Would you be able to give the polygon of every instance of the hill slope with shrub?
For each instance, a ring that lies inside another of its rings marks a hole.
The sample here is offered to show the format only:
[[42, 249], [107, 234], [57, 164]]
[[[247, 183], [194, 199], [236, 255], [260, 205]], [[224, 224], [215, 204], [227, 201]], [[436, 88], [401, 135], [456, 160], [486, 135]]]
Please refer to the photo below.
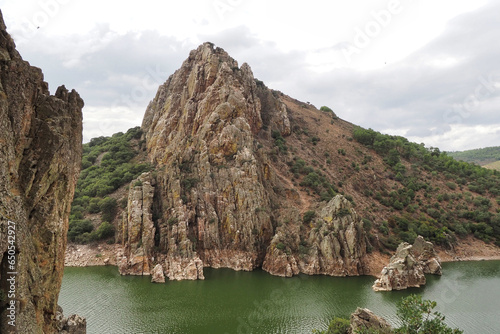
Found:
[[82, 169], [79, 177], [71, 210], [68, 234], [69, 242], [86, 243], [107, 239], [114, 236], [115, 228], [121, 216], [116, 214], [122, 211], [126, 203], [126, 193], [125, 189], [131, 181], [144, 172], [150, 170], [150, 165], [144, 161], [144, 153], [141, 157], [143, 143], [140, 139], [142, 134], [140, 127], [135, 127], [124, 133], [117, 133], [110, 137], [100, 137], [92, 139], [89, 143], [83, 145]]

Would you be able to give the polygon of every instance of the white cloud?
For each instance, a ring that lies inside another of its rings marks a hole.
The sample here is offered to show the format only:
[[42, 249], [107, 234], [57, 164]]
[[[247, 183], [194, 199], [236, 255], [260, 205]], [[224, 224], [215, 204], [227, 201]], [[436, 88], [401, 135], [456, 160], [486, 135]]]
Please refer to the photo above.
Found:
[[[22, 2], [0, 0], [3, 15], [23, 57], [34, 65], [42, 68], [52, 90], [60, 84], [76, 89], [86, 101], [84, 125], [86, 140], [95, 135], [108, 135], [139, 124], [149, 101], [154, 97], [157, 87], [167, 79], [197, 45], [208, 40], [223, 48], [241, 64], [245, 62], [250, 64], [256, 76], [270, 87], [302, 100], [331, 107], [344, 119], [363, 126], [408, 136], [447, 150], [463, 147], [500, 145], [494, 123], [499, 125], [500, 83], [498, 63], [500, 48], [496, 42], [500, 29], [496, 14], [500, 9], [500, 5], [493, 1], [444, 0], [439, 2], [427, 0], [384, 0], [348, 2], [313, 0], [306, 3], [297, 1], [230, 0], [167, 2], [147, 0], [139, 3], [130, 1], [64, 0], [29, 0]], [[354, 45], [359, 50], [347, 60], [345, 49]], [[363, 35], [369, 37], [366, 46], [362, 43]], [[466, 141], [467, 133], [475, 134]], [[491, 83], [485, 85], [481, 78]], [[479, 86], [482, 94], [476, 94]]]

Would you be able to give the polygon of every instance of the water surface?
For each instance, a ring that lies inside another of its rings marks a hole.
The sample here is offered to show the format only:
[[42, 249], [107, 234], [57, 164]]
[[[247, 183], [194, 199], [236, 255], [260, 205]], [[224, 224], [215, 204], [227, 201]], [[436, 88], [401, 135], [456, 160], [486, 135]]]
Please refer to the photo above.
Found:
[[397, 325], [395, 314], [397, 301], [411, 293], [416, 293], [438, 302], [438, 310], [446, 316], [446, 322], [452, 326], [461, 328], [466, 333], [500, 333], [500, 261], [473, 262], [445, 263], [443, 277], [427, 276], [428, 282], [424, 288], [393, 292], [373, 292], [371, 288], [374, 279], [368, 276], [344, 278], [302, 275], [288, 279], [272, 276], [260, 270], [252, 272], [238, 272], [227, 269], [204, 269], [205, 281], [169, 281], [165, 284], [152, 284], [149, 277], [120, 276], [116, 267], [66, 268], [59, 300], [66, 315], [76, 313], [87, 318], [87, 329], [89, 334], [98, 333], [120, 334], [159, 333], [215, 334], [226, 333], [310, 333], [314, 328], [323, 330], [334, 315], [347, 317], [359, 306], [368, 308]]

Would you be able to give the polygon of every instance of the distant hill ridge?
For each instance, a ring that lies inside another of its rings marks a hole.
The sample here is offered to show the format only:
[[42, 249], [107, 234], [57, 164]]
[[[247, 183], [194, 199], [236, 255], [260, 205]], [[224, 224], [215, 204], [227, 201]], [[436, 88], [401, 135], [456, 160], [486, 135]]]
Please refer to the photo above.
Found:
[[486, 168], [500, 170], [500, 146], [494, 146], [496, 147], [491, 147], [475, 149], [463, 151], [449, 152], [448, 155], [458, 160], [477, 164]]

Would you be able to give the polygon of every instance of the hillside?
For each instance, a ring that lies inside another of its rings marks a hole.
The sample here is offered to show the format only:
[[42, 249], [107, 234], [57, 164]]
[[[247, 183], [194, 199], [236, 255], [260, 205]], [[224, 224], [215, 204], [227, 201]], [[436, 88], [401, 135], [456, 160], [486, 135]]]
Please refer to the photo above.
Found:
[[490, 164], [500, 161], [500, 145], [495, 147], [491, 147], [469, 150], [464, 151], [448, 152], [448, 155], [458, 160], [477, 164], [486, 167]]
[[483, 166], [484, 168], [500, 171], [500, 161], [496, 161], [496, 162], [489, 163]]
[[[367, 254], [392, 252], [401, 241], [413, 242], [418, 234], [448, 250], [471, 236], [485, 242], [499, 245], [500, 227], [500, 181], [498, 172], [455, 160], [443, 152], [412, 143], [403, 137], [384, 135], [369, 129], [363, 129], [337, 117], [329, 107], [317, 108], [266, 87], [264, 83], [254, 78], [248, 65], [240, 66], [221, 49], [207, 43], [192, 52], [181, 69], [167, 80], [148, 107], [141, 129], [92, 141], [84, 146], [83, 169], [73, 207], [70, 239], [79, 242], [92, 242], [99, 239], [121, 242], [125, 248], [120, 269], [122, 273], [151, 273], [154, 266], [171, 279], [202, 278], [201, 266], [222, 267], [250, 270], [259, 266], [276, 275], [289, 276], [302, 272], [310, 274], [353, 275], [371, 273]], [[108, 219], [117, 232], [114, 240], [98, 229]], [[107, 217], [107, 202], [113, 208]], [[140, 172], [152, 170], [133, 180]], [[117, 160], [127, 168], [119, 167]]]

